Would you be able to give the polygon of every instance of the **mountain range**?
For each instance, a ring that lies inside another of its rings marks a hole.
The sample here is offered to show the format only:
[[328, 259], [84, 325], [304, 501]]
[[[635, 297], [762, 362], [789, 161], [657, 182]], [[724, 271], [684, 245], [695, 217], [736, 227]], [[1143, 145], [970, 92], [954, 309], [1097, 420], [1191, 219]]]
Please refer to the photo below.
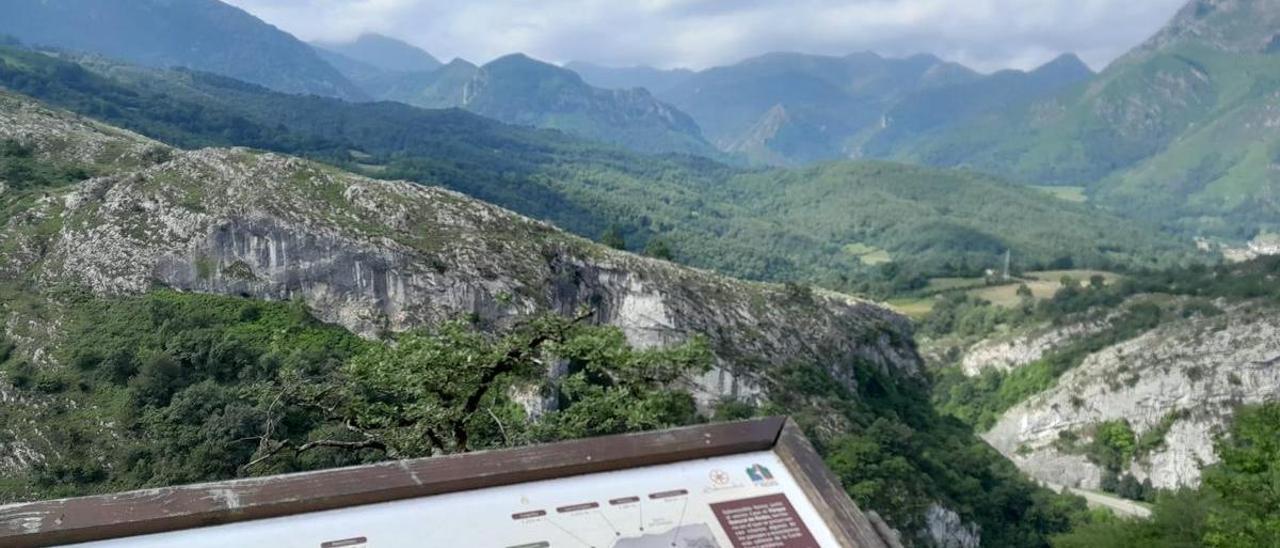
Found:
[[[1230, 244], [1280, 229], [1275, 219], [1280, 207], [1268, 121], [1276, 93], [1273, 33], [1267, 25], [1276, 9], [1270, 0], [1192, 2], [1158, 35], [1096, 75], [1073, 55], [1064, 55], [1034, 70], [982, 74], [927, 54], [893, 60], [869, 52], [837, 57], [778, 52], [707, 70], [612, 69], [585, 63], [569, 63], [565, 69], [515, 53], [479, 66], [460, 59], [443, 65], [427, 52], [393, 38], [367, 33], [348, 42], [306, 44], [238, 9], [213, 0], [78, 3], [74, 0], [17, 0], [0, 31], [32, 45], [83, 51], [157, 68], [180, 67], [219, 74], [289, 93], [310, 93], [352, 100], [391, 100], [427, 108], [462, 108], [506, 123], [550, 129], [644, 153], [679, 153], [761, 165], [798, 166], [844, 158], [873, 158], [985, 171], [1019, 183], [1078, 187], [1093, 203], [1118, 215], [1158, 224], [1185, 236], [1204, 236]], [[85, 34], [75, 29], [98, 23], [105, 31]]]
[[514, 53], [479, 66], [458, 58], [444, 65], [429, 54], [407, 43], [377, 35], [364, 35], [349, 43], [315, 43], [316, 51], [371, 97], [433, 109], [460, 108], [511, 124], [559, 130], [587, 139], [619, 145], [643, 153], [682, 153], [716, 157], [721, 154], [703, 139], [699, 126], [684, 113], [653, 98], [645, 89], [609, 90], [591, 87], [572, 71]]
[[[155, 68], [181, 67], [219, 74], [289, 93], [310, 93], [352, 100], [392, 100], [427, 108], [462, 108], [503, 122], [552, 129], [645, 153], [683, 153], [752, 164], [798, 166], [844, 158], [874, 158], [983, 171], [1020, 183], [1076, 187], [1095, 204], [1116, 214], [1158, 224], [1185, 236], [1203, 236], [1229, 244], [1280, 230], [1280, 178], [1276, 174], [1270, 125], [1277, 91], [1273, 0], [1220, 0], [1189, 3], [1164, 30], [1096, 75], [1075, 56], [1065, 55], [1035, 70], [982, 74], [926, 54], [896, 60], [867, 52], [840, 57], [778, 52], [703, 71], [613, 68], [571, 62], [564, 69], [516, 53], [479, 66], [460, 59], [443, 65], [427, 52], [393, 38], [368, 33], [347, 42], [308, 45], [238, 9], [214, 0], [101, 2], [15, 0], [0, 32], [37, 46], [88, 52]], [[78, 32], [95, 24], [102, 32]]]
[[932, 127], [952, 124], [971, 116], [1046, 95], [1089, 78], [1093, 73], [1075, 56], [1067, 55], [1031, 72], [1007, 70], [987, 76], [927, 54], [895, 60], [867, 52], [838, 57], [775, 52], [731, 65], [699, 71], [660, 71], [646, 68], [610, 69], [578, 62], [567, 66], [581, 68], [587, 81], [600, 86], [620, 85], [650, 87], [662, 99], [691, 114], [711, 141], [725, 151], [743, 155], [753, 162], [777, 165], [794, 165], [841, 158], [871, 156], [864, 143], [883, 134], [912, 137]]
[[[242, 11], [215, 1], [98, 3], [81, 10], [73, 0], [20, 1], [14, 5], [25, 25], [0, 25], [0, 30], [31, 44], [86, 52], [158, 68], [175, 66], [232, 77], [289, 93], [313, 93], [347, 99], [380, 98], [427, 108], [462, 108], [505, 123], [548, 129], [641, 152], [690, 154], [735, 163], [799, 166], [845, 158], [873, 158], [986, 172], [1023, 184], [1068, 186], [1110, 213], [1165, 227], [1185, 238], [1200, 235], [1230, 246], [1279, 229], [1280, 181], [1275, 175], [1269, 119], [1276, 92], [1273, 33], [1267, 25], [1276, 10], [1272, 0], [1192, 2], [1161, 33], [1096, 75], [1073, 55], [1064, 55], [1034, 70], [982, 74], [927, 54], [894, 60], [870, 52], [834, 57], [778, 52], [707, 70], [610, 69], [583, 63], [569, 63], [589, 77], [515, 53], [479, 66], [459, 59], [444, 65], [423, 50], [393, 38], [368, 33], [348, 42], [305, 44]], [[74, 29], [102, 20], [105, 33], [77, 33]], [[192, 30], [183, 34], [172, 32], [179, 24]]]
[[[910, 284], [929, 274], [971, 274], [992, 266], [1010, 248], [1027, 268], [1070, 265], [1106, 267], [1177, 264], [1191, 258], [1190, 244], [1166, 239], [1151, 226], [1129, 222], [1087, 206], [1065, 202], [1049, 194], [984, 176], [886, 163], [825, 165], [805, 171], [740, 169], [703, 159], [639, 155], [555, 132], [506, 125], [460, 110], [425, 110], [397, 103], [348, 103], [334, 99], [288, 95], [205, 73], [151, 69], [74, 56], [56, 57], [10, 48], [0, 50], [0, 83], [52, 103], [182, 146], [241, 145], [310, 156], [372, 175], [443, 185], [594, 238], [614, 225], [636, 251], [662, 240], [682, 261], [746, 278], [781, 281], [799, 279], [845, 289], [870, 290], [882, 283]], [[865, 261], [861, 249], [875, 249], [897, 264], [881, 274], [877, 263]], [[794, 199], [822, 206], [810, 212], [779, 205]]]

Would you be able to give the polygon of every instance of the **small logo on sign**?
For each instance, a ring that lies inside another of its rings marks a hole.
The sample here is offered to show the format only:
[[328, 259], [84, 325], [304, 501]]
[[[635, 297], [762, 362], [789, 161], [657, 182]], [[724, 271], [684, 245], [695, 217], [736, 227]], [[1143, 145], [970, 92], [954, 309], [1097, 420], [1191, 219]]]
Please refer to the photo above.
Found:
[[764, 466], [759, 464], [755, 464], [746, 469], [746, 473], [753, 483], [760, 485], [773, 482], [774, 478], [770, 470]]
[[728, 486], [732, 480], [730, 475], [726, 472], [722, 470], [717, 469], [711, 471], [709, 475], [711, 481], [714, 486], [721, 487]]

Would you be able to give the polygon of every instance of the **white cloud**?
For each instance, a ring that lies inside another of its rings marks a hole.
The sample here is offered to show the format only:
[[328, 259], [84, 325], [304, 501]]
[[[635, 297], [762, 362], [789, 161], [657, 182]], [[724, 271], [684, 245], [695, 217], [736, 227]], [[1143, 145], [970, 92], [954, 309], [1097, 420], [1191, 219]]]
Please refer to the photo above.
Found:
[[583, 60], [604, 64], [703, 67], [731, 62], [770, 51], [796, 51], [834, 55], [866, 50], [892, 55], [931, 53], [981, 69], [1030, 68], [1065, 52], [1074, 52], [1096, 67], [1103, 66], [1159, 29], [1186, 0], [468, 0], [227, 0], [304, 39], [344, 40], [369, 30], [401, 38], [445, 59], [460, 56], [481, 63], [506, 53], [521, 52], [549, 61]]

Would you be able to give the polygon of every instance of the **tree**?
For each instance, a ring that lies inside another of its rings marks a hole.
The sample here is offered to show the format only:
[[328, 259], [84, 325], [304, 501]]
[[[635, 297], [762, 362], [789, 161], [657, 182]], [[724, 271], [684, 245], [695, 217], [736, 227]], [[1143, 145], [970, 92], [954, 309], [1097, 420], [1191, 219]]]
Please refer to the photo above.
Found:
[[673, 252], [665, 241], [657, 238], [649, 239], [644, 252], [647, 256], [663, 260], [671, 261], [674, 260]]
[[[1095, 428], [1093, 439], [1088, 449], [1088, 455], [1089, 459], [1113, 474], [1118, 474], [1127, 467], [1133, 457], [1137, 445], [1136, 436], [1132, 428], [1126, 420], [1122, 419], [1099, 423]], [[1122, 486], [1121, 478], [1117, 478], [1117, 482], [1114, 489], [1103, 489], [1112, 492], [1117, 492]], [[1127, 479], [1133, 482], [1131, 488], [1140, 491], [1140, 487], [1131, 475]]]
[[1126, 473], [1120, 480], [1115, 492], [1121, 497], [1131, 500], [1144, 500], [1143, 486], [1132, 474]]
[[626, 241], [620, 226], [615, 224], [610, 226], [601, 236], [600, 241], [602, 244], [617, 250], [627, 250]]
[[1207, 545], [1219, 547], [1280, 546], [1280, 404], [1273, 403], [1238, 411], [1229, 433], [1217, 442], [1217, 452], [1221, 461], [1204, 472], [1203, 481], [1206, 489], [1211, 490], [1222, 503], [1210, 513], [1205, 541]]
[[[376, 453], [370, 458], [403, 458], [470, 451], [546, 441], [688, 425], [700, 419], [692, 396], [678, 381], [710, 368], [711, 353], [700, 339], [662, 349], [634, 350], [618, 328], [581, 325], [593, 315], [587, 311], [574, 319], [551, 315], [535, 318], [504, 334], [487, 334], [466, 321], [449, 322], [434, 330], [402, 334], [394, 344], [375, 345], [350, 360], [337, 374], [318, 380], [286, 375], [279, 382], [278, 392], [285, 395], [281, 411], [264, 423], [256, 455], [246, 469], [279, 456], [296, 456], [320, 449]], [[315, 409], [332, 428], [323, 436], [277, 437], [286, 412], [292, 409]], [[553, 407], [535, 419], [512, 396], [516, 393], [551, 396]], [[547, 363], [566, 362], [569, 374], [548, 383]]]

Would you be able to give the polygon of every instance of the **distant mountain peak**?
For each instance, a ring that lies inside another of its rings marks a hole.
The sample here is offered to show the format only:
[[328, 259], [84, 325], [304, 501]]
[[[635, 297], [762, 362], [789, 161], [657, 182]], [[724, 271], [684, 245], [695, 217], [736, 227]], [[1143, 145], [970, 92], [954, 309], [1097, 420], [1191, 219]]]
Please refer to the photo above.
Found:
[[933, 54], [927, 53], [922, 53], [909, 56], [905, 60], [914, 62], [929, 63], [945, 63], [947, 62]]
[[1083, 75], [1085, 76], [1094, 74], [1094, 71], [1082, 60], [1075, 53], [1065, 53], [1046, 63], [1030, 71], [1033, 74], [1044, 74], [1048, 73], [1061, 74]]
[[850, 60], [884, 60], [883, 56], [869, 50], [867, 51], [855, 52], [845, 56], [845, 59]]
[[455, 58], [448, 63], [444, 65], [444, 68], [465, 68], [474, 69], [478, 68], [478, 66], [465, 59], [459, 57]]
[[423, 72], [438, 69], [443, 63], [427, 52], [402, 40], [375, 33], [365, 33], [348, 42], [314, 42], [314, 46], [343, 55], [354, 60], [385, 70], [403, 72]]
[[482, 66], [481, 71], [488, 73], [500, 72], [514, 78], [537, 78], [542, 79], [549, 78], [564, 81], [576, 86], [586, 87], [587, 85], [577, 73], [562, 67], [533, 58], [523, 53], [517, 52], [500, 57]]
[[515, 52], [498, 57], [485, 65], [486, 66], [510, 63], [528, 63], [546, 66], [548, 67], [559, 68], [554, 65], [533, 58], [522, 52]]

